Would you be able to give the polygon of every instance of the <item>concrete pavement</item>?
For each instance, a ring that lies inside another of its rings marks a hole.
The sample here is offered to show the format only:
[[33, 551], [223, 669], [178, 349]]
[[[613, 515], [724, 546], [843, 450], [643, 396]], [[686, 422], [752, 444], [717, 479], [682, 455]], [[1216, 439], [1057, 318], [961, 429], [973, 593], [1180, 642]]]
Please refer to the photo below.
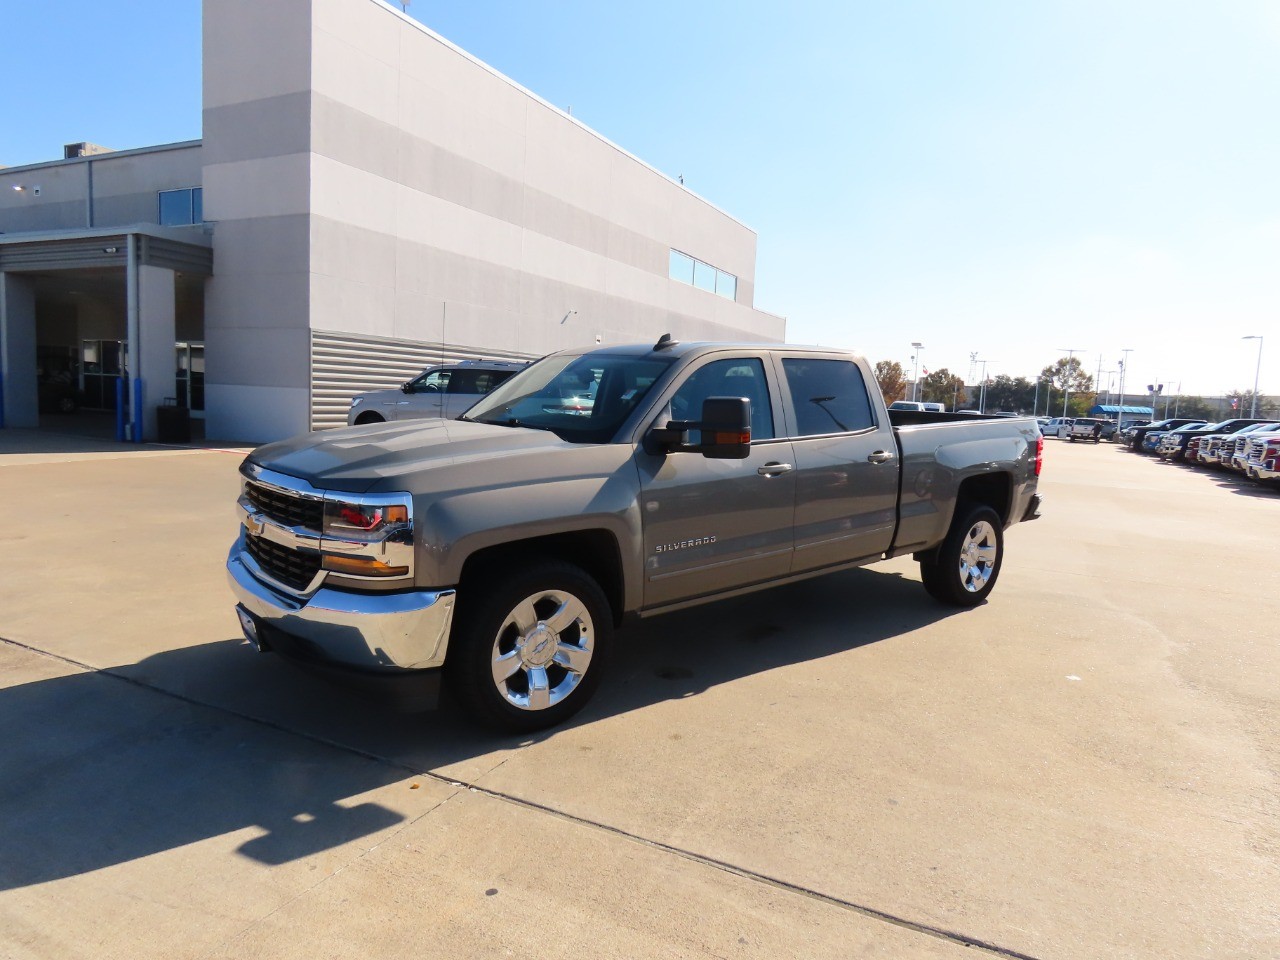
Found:
[[1280, 843], [1277, 612], [1280, 497], [1103, 446], [1047, 442], [1044, 519], [1009, 531], [1006, 564], [989, 604], [960, 614], [929, 601], [908, 558], [650, 621], [620, 635], [624, 647], [597, 698], [571, 726], [521, 741], [477, 733], [451, 711], [399, 715], [251, 651], [240, 639], [220, 567], [233, 534], [238, 451], [141, 448], [0, 430], [0, 501], [13, 511], [0, 526], [0, 823], [0, 956], [18, 958], [268, 956], [799, 956], [1261, 957], [1280, 954]]

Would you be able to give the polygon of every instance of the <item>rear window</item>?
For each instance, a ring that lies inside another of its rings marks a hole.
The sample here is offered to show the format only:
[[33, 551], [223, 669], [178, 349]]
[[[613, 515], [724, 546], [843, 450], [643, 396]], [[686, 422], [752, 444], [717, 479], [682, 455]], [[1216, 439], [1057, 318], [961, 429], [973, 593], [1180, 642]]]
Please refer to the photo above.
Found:
[[782, 362], [797, 421], [794, 436], [808, 436], [861, 431], [876, 427], [863, 377], [857, 365], [850, 361], [801, 358], [785, 358]]

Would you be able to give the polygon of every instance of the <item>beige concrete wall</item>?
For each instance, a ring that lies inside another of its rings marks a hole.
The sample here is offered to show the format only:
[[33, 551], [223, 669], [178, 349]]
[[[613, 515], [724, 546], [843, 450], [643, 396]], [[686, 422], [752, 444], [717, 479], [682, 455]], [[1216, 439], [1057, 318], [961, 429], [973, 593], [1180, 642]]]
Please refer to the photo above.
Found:
[[311, 17], [309, 0], [221, 0], [205, 6], [203, 19], [204, 147], [204, 206], [206, 220], [214, 222], [215, 270], [206, 287], [206, 427], [209, 436], [254, 441], [275, 439], [308, 429], [310, 394], [310, 137]]
[[[9, 233], [86, 228], [90, 226], [88, 201], [91, 177], [93, 198], [92, 227], [109, 227], [158, 222], [158, 192], [202, 185], [202, 149], [198, 142], [111, 153], [0, 170], [0, 232]], [[26, 189], [19, 191], [12, 188], [20, 185]]]
[[[649, 340], [668, 330], [681, 339], [782, 339], [785, 321], [753, 309], [755, 233], [380, 0], [223, 0], [204, 9], [203, 173], [205, 218], [215, 223], [215, 274], [207, 287], [208, 435], [261, 441], [308, 428], [311, 329], [452, 344], [465, 349], [536, 354], [567, 346]], [[737, 302], [668, 279], [669, 250], [675, 247], [739, 276]]]
[[[783, 320], [751, 309], [756, 239], [751, 230], [379, 0], [314, 0], [312, 7], [311, 187], [311, 326], [423, 340], [465, 341], [467, 346], [537, 352], [586, 343], [646, 340], [670, 329], [679, 339], [782, 339]], [[667, 279], [669, 251], [673, 246], [739, 276], [738, 303]]]

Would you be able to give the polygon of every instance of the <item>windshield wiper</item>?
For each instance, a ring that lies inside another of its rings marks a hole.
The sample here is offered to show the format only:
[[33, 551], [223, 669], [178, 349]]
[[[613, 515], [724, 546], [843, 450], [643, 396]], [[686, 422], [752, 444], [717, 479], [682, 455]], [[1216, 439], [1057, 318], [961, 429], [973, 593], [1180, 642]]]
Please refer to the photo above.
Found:
[[463, 418], [474, 422], [507, 427], [515, 427], [547, 431], [553, 430], [549, 426], [531, 423], [514, 417], [506, 417], [497, 419]]

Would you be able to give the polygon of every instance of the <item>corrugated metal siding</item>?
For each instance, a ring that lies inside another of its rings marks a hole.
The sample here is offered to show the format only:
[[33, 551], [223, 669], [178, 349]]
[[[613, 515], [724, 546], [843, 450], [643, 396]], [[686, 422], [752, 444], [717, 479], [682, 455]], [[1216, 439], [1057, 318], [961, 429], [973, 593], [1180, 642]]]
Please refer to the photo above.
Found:
[[[8, 243], [0, 245], [0, 269], [8, 271], [25, 271], [117, 267], [127, 266], [128, 235], [123, 233], [115, 236]], [[212, 250], [207, 247], [140, 234], [139, 264], [162, 267], [180, 272], [208, 275], [212, 273]]]
[[345, 425], [351, 399], [355, 394], [380, 389], [393, 389], [420, 373], [426, 367], [469, 359], [480, 359], [520, 361], [535, 359], [532, 355], [508, 351], [498, 352], [453, 344], [445, 344], [372, 337], [312, 330], [311, 428], [315, 430]]
[[125, 266], [127, 261], [127, 239], [122, 235], [79, 239], [23, 242], [0, 245], [0, 269], [8, 271], [26, 271]]
[[142, 235], [140, 263], [165, 268], [188, 274], [212, 275], [213, 250], [210, 248]]

